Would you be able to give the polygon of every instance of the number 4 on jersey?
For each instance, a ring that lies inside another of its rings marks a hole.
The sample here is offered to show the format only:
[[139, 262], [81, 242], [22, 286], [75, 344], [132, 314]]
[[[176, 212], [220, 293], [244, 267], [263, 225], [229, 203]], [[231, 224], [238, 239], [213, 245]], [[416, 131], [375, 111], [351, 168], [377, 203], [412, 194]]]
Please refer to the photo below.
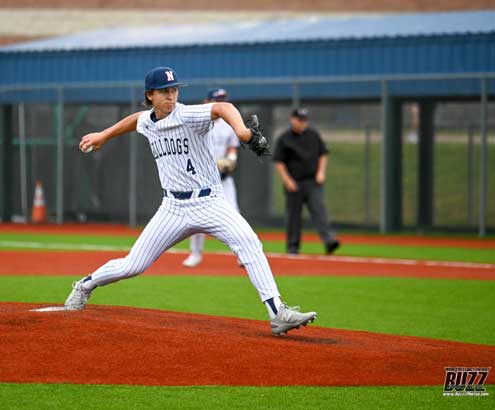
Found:
[[188, 159], [187, 162], [187, 169], [186, 167], [187, 172], [191, 172], [194, 176], [196, 173], [196, 171], [190, 159]]

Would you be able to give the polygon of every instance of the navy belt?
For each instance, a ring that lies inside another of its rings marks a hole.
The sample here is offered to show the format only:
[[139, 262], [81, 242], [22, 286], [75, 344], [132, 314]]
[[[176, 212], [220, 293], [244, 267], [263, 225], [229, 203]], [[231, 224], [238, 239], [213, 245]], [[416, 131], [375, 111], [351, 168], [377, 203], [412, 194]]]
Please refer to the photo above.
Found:
[[[192, 196], [194, 191], [168, 191], [169, 193], [173, 195], [176, 199], [183, 200], [191, 199]], [[211, 193], [211, 189], [209, 188], [205, 188], [198, 192], [198, 198], [203, 197], [209, 196]], [[164, 190], [164, 195], [167, 196], [167, 190]]]

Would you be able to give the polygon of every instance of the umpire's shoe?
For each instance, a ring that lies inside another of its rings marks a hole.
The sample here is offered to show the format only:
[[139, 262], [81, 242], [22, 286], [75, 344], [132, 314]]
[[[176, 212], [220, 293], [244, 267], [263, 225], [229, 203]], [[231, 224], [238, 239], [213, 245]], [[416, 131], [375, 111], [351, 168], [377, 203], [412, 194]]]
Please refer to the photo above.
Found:
[[340, 242], [336, 239], [326, 244], [326, 252], [328, 255], [332, 253], [340, 246]]
[[81, 280], [73, 283], [73, 289], [65, 302], [64, 307], [65, 305], [65, 310], [75, 311], [76, 310], [83, 310], [93, 290], [88, 290], [83, 287], [83, 278]]
[[282, 303], [279, 308], [276, 317], [271, 320], [271, 326], [273, 335], [282, 335], [286, 333], [290, 330], [296, 328], [300, 328], [301, 326], [305, 326], [309, 323], [313, 322], [316, 318], [317, 314], [316, 312], [311, 312], [303, 313], [299, 311], [300, 307], [290, 307], [286, 304]]

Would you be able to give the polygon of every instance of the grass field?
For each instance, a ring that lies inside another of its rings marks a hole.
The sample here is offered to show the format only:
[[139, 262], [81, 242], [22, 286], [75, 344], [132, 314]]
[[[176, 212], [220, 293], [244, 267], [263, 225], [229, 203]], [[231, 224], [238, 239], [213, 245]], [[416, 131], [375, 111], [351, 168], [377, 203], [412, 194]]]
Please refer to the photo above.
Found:
[[[408, 246], [357, 244], [344, 244], [334, 254], [345, 256], [360, 256], [448, 261], [453, 261], [487, 263], [495, 263], [495, 252], [491, 249]], [[0, 249], [38, 249], [67, 250], [129, 250], [137, 237], [134, 236], [85, 235], [83, 236], [56, 234], [38, 234], [0, 233]], [[285, 253], [286, 245], [282, 241], [263, 241], [265, 252]], [[307, 254], [322, 254], [324, 249], [321, 243], [302, 242], [301, 252]], [[205, 243], [205, 251], [229, 251], [227, 246], [214, 239], [208, 239]], [[188, 242], [184, 241], [173, 248], [179, 250], [189, 250]]]
[[[495, 281], [446, 280], [376, 277], [279, 276], [277, 282], [287, 301], [318, 310], [317, 326], [434, 338], [463, 342], [495, 345], [495, 316]], [[494, 386], [488, 386], [489, 397], [442, 397], [442, 379], [437, 386], [379, 387], [228, 387], [224, 386], [172, 387], [0, 383], [0, 408], [20, 410], [37, 409], [226, 409], [358, 409], [362, 408], [399, 409], [481, 409], [494, 407]], [[129, 306], [255, 319], [266, 319], [266, 311], [247, 278], [242, 276], [149, 276], [145, 275], [95, 291], [90, 303]], [[0, 301], [44, 303], [62, 303], [75, 276], [0, 276]], [[408, 246], [346, 245], [338, 253], [342, 255], [376, 256], [495, 263], [493, 249], [429, 248]], [[29, 244], [36, 244], [39, 253], [48, 248], [82, 249], [86, 246], [125, 249], [132, 245], [134, 237], [83, 235], [1, 234], [0, 249], [29, 249]], [[264, 242], [265, 251], [275, 252], [284, 250], [283, 242]], [[304, 250], [308, 253], [321, 253], [321, 245], [306, 243]], [[207, 241], [207, 250], [226, 250], [218, 241]], [[363, 371], [373, 371], [373, 363], [363, 363]], [[188, 249], [185, 242], [178, 249]]]
[[154, 410], [172, 409], [183, 410], [216, 410], [220, 409], [251, 410], [263, 409], [284, 410], [293, 410], [362, 409], [398, 410], [403, 409], [467, 409], [492, 409], [495, 404], [494, 396], [482, 397], [442, 397], [440, 386], [416, 387], [344, 387], [328, 388], [292, 386], [286, 387], [162, 387], [128, 386], [99, 386], [26, 384], [22, 385], [0, 384], [0, 404], [3, 409], [29, 410], [76, 409], [99, 410], [145, 409]]
[[[491, 281], [435, 280], [393, 278], [313, 277], [281, 277], [276, 278], [280, 289], [287, 300], [307, 308], [314, 306], [318, 308], [318, 326], [371, 331], [383, 333], [418, 336], [495, 345], [495, 319], [492, 314], [495, 309], [495, 283]], [[149, 308], [266, 320], [266, 310], [246, 277], [184, 276], [144, 276], [120, 282], [104, 289], [100, 289], [92, 295], [91, 303]], [[1, 276], [0, 300], [22, 302], [45, 302], [62, 303], [67, 295], [70, 285], [77, 277], [55, 277]]]
[[[327, 172], [326, 199], [330, 213], [335, 221], [350, 223], [362, 223], [365, 219], [365, 191], [364, 144], [353, 144], [337, 142], [329, 144], [331, 151]], [[440, 226], [469, 226], [468, 215], [468, 191], [467, 144], [440, 143], [435, 145], [434, 160], [434, 223]], [[403, 224], [416, 227], [417, 185], [417, 144], [403, 144]], [[380, 144], [371, 144], [369, 213], [371, 218], [369, 223], [378, 224], [379, 215]], [[479, 146], [474, 146], [475, 155], [473, 173], [473, 220], [477, 222], [479, 207]], [[274, 212], [279, 215], [284, 215], [284, 201], [281, 182], [276, 174], [275, 179]], [[495, 197], [495, 167], [490, 165], [488, 183], [488, 201], [492, 203]], [[488, 206], [487, 221], [488, 226], [495, 226], [495, 206]], [[495, 146], [488, 146], [488, 158], [495, 158]]]

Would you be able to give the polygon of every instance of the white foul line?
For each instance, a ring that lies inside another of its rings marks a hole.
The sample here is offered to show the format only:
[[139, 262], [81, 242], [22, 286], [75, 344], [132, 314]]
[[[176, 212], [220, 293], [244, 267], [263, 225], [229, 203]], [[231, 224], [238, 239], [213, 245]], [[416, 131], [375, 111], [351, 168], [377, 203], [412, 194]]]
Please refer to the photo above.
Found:
[[[423, 266], [461, 268], [495, 269], [495, 264], [485, 263], [466, 262], [444, 261], [421, 260], [367, 257], [345, 256], [332, 256], [307, 254], [303, 255], [289, 255], [278, 253], [265, 253], [268, 257], [276, 259], [286, 259], [319, 261], [372, 264], [389, 264], [415, 266]], [[28, 242], [20, 241], [0, 241], [0, 247], [9, 247], [35, 249], [64, 250], [105, 251], [129, 251], [131, 247], [127, 246], [96, 245], [92, 244], [76, 244], [54, 243]], [[211, 254], [232, 256], [232, 252], [222, 251], [207, 252]], [[189, 251], [172, 248], [166, 251], [169, 253], [186, 253]]]
[[267, 253], [267, 256], [274, 258], [292, 258], [302, 260], [318, 260], [332, 262], [360, 263], [371, 264], [391, 264], [402, 265], [419, 266], [423, 265], [430, 266], [439, 266], [463, 268], [495, 269], [495, 264], [484, 263], [466, 262], [442, 261], [420, 260], [384, 258], [361, 257], [347, 256], [333, 256], [311, 255], [288, 255], [272, 253]]
[[39, 249], [62, 250], [73, 250], [104, 251], [129, 251], [131, 247], [127, 246], [96, 245], [92, 244], [81, 244], [59, 243], [26, 242], [24, 241], [0, 241], [0, 247], [11, 247], [18, 248]]

